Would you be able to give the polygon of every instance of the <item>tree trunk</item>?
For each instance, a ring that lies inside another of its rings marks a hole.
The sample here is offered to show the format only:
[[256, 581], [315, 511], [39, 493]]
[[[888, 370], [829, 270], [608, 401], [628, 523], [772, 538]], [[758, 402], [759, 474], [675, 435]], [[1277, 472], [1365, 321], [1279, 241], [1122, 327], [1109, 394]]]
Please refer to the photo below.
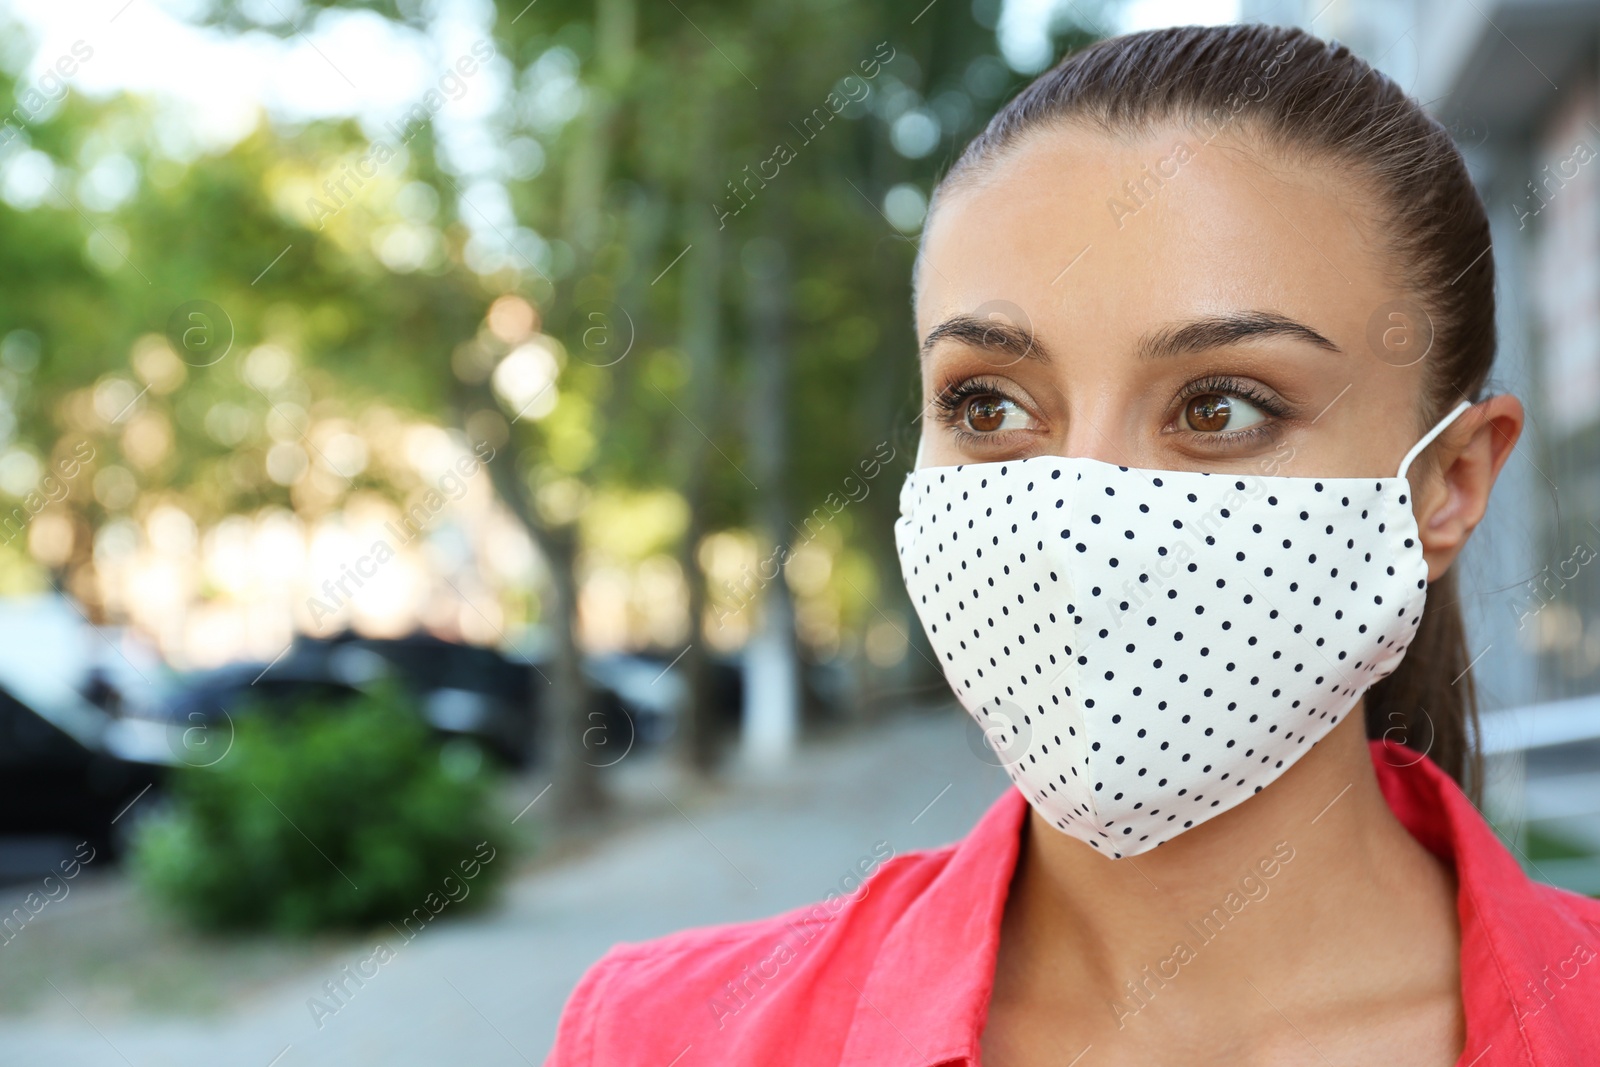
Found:
[[705, 515], [709, 493], [708, 464], [727, 462], [713, 450], [708, 436], [719, 429], [721, 384], [720, 351], [722, 301], [721, 272], [722, 234], [713, 210], [715, 174], [719, 173], [714, 105], [702, 94], [704, 104], [696, 109], [701, 118], [694, 158], [702, 162], [691, 185], [686, 210], [690, 247], [683, 261], [682, 315], [683, 347], [688, 357], [689, 381], [683, 395], [678, 437], [686, 469], [682, 487], [690, 516], [679, 555], [688, 589], [689, 646], [680, 662], [686, 678], [688, 698], [679, 744], [680, 755], [690, 769], [701, 774], [712, 772], [718, 762], [720, 734], [709, 654], [703, 634], [707, 604], [706, 578], [697, 553], [706, 530]]
[[[788, 552], [790, 508], [787, 473], [788, 447], [789, 343], [787, 327], [789, 278], [784, 226], [775, 217], [765, 236], [746, 243], [742, 255], [751, 372], [748, 434], [751, 446], [750, 474], [762, 486], [755, 503], [761, 562], [757, 574], [764, 587], [756, 627], [744, 659], [745, 680], [742, 743], [743, 756], [755, 766], [779, 766], [789, 758], [799, 734], [801, 705], [800, 668], [796, 646], [794, 606], [782, 568]], [[781, 209], [763, 213], [769, 217], [781, 215]]]
[[[589, 815], [608, 803], [596, 769], [607, 764], [612, 752], [632, 744], [633, 738], [610, 737], [583, 667], [583, 652], [578, 631], [578, 532], [575, 525], [551, 526], [540, 518], [530, 499], [525, 474], [508, 463], [489, 465], [496, 490], [524, 525], [549, 565], [549, 580], [542, 613], [551, 640], [549, 657], [532, 683], [545, 691], [535, 696], [534, 705], [543, 709], [530, 742], [536, 755], [546, 761], [554, 782], [550, 806], [561, 817]], [[596, 38], [599, 43], [600, 69], [592, 87], [592, 110], [585, 134], [574, 147], [565, 176], [562, 201], [562, 228], [578, 259], [577, 277], [587, 274], [601, 238], [601, 219], [616, 130], [616, 116], [630, 76], [634, 50], [636, 0], [598, 0], [594, 17]]]
[[534, 510], [522, 472], [514, 467], [515, 456], [509, 455], [486, 464], [496, 492], [529, 533], [549, 566], [550, 584], [541, 603], [541, 618], [551, 637], [548, 657], [535, 667], [530, 698], [536, 725], [530, 737], [530, 759], [542, 762], [553, 778], [551, 807], [561, 819], [595, 814], [607, 805], [607, 798], [598, 780], [598, 770], [612, 746], [626, 744], [627, 738], [604, 738], [592, 732], [600, 723], [593, 691], [582, 668], [582, 651], [578, 636], [576, 557], [578, 545], [576, 526], [553, 527], [543, 522]]

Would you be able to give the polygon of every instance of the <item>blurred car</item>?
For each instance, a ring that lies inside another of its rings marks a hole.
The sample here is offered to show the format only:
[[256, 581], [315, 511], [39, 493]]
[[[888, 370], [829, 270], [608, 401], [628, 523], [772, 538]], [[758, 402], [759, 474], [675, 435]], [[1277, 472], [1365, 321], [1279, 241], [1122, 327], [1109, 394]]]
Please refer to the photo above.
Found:
[[[369, 638], [347, 633], [328, 638], [298, 637], [285, 654], [273, 662], [237, 663], [180, 677], [166, 702], [144, 715], [171, 730], [203, 732], [226, 721], [261, 710], [283, 712], [308, 704], [338, 706], [388, 679], [398, 683], [416, 698], [422, 715], [442, 737], [467, 737], [509, 766], [525, 766], [529, 758], [535, 718], [530, 695], [529, 666], [510, 661], [492, 649], [460, 644], [423, 633], [392, 639]], [[198, 762], [186, 752], [178, 753], [185, 762]]]
[[85, 840], [97, 851], [115, 857], [125, 849], [135, 816], [125, 818], [136, 801], [152, 807], [153, 797], [147, 796], [166, 776], [165, 759], [140, 759], [120, 747], [111, 717], [89, 705], [50, 718], [0, 688], [0, 837], [60, 838], [70, 846]]
[[399, 638], [381, 639], [344, 634], [326, 642], [331, 675], [350, 684], [362, 684], [377, 676], [394, 676], [420, 696], [424, 717], [440, 733], [473, 737], [510, 765], [526, 766], [532, 753], [536, 727], [536, 680], [531, 664], [511, 660], [494, 649], [454, 643], [423, 632]]
[[[604, 727], [611, 737], [636, 737], [638, 743], [647, 747], [664, 743], [674, 734], [688, 699], [688, 682], [680, 653], [647, 651], [598, 655], [585, 660], [585, 672], [595, 689]], [[708, 662], [710, 701], [719, 731], [736, 736], [743, 720], [746, 663], [742, 653], [713, 654]], [[809, 720], [821, 720], [837, 715], [849, 700], [849, 678], [839, 663], [802, 663], [800, 674], [802, 715]]]
[[596, 706], [592, 714], [598, 714], [603, 733], [596, 736], [623, 751], [633, 744], [649, 747], [664, 743], [675, 730], [680, 710], [687, 698], [687, 685], [681, 673], [671, 672], [667, 658], [635, 653], [609, 653], [586, 658], [584, 665], [585, 676], [594, 690]]

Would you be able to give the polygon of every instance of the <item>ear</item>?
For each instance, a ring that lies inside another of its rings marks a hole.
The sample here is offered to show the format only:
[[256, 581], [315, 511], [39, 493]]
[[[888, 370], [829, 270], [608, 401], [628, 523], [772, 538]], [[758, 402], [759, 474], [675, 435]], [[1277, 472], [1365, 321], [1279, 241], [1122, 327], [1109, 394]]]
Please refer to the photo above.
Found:
[[1499, 394], [1468, 409], [1430, 448], [1434, 455], [1422, 484], [1414, 488], [1414, 506], [1430, 582], [1437, 580], [1448, 570], [1485, 514], [1491, 489], [1521, 434], [1525, 419], [1524, 407], [1515, 396]]

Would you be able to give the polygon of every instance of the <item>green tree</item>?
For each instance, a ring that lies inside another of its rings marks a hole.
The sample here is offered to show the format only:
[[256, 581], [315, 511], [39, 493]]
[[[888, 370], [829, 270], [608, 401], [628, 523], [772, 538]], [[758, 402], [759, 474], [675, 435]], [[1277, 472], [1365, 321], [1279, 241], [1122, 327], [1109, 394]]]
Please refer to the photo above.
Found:
[[[13, 331], [0, 353], [0, 388], [12, 399], [20, 436], [48, 458], [89, 437], [98, 451], [89, 480], [113, 464], [133, 474], [140, 495], [174, 494], [199, 522], [274, 502], [308, 513], [333, 509], [357, 486], [402, 497], [407, 476], [380, 458], [321, 495], [284, 487], [263, 474], [276, 429], [382, 405], [454, 424], [505, 453], [488, 467], [497, 491], [551, 564], [537, 610], [552, 636], [548, 728], [564, 810], [590, 810], [603, 799], [586, 750], [593, 704], [578, 663], [577, 606], [585, 501], [608, 489], [670, 489], [689, 504], [678, 554], [689, 585], [687, 671], [695, 690], [682, 736], [685, 759], [703, 771], [715, 766], [722, 742], [708, 695], [706, 621], [730, 601], [701, 567], [701, 537], [714, 530], [756, 529], [762, 558], [780, 558], [824, 526], [844, 544], [831, 578], [848, 632], [891, 626], [913, 649], [897, 669], [862, 672], [870, 703], [938, 680], [899, 584], [891, 531], [899, 473], [909, 466], [918, 416], [915, 341], [907, 305], [920, 198], [994, 105], [1020, 81], [994, 48], [996, 2], [936, 3], [916, 12], [885, 3], [803, 0], [756, 3], [502, 0], [492, 28], [497, 51], [513, 68], [513, 89], [491, 123], [499, 144], [545, 159], [532, 178], [501, 177], [518, 225], [541, 236], [540, 248], [507, 232], [508, 265], [484, 274], [468, 267], [467, 245], [483, 214], [438, 154], [435, 126], [425, 122], [400, 160], [329, 216], [306, 202], [373, 148], [354, 123], [318, 122], [294, 129], [262, 128], [227, 151], [184, 164], [158, 155], [149, 105], [132, 99], [94, 106], [75, 98], [25, 140], [52, 162], [63, 194], [20, 212], [0, 204], [0, 307]], [[525, 340], [484, 321], [496, 299], [526, 300], [561, 364], [555, 409], [527, 418], [495, 390], [494, 370]], [[752, 669], [768, 672], [753, 692], [792, 705], [798, 655], [786, 582], [755, 580], [732, 598], [760, 614]], [[60, 579], [92, 602], [92, 534], [118, 515], [86, 492], [71, 496], [72, 548], [59, 560]], [[291, 35], [329, 8], [364, 8], [426, 33], [424, 4], [373, 2], [310, 3], [296, 22], [256, 26], [241, 3], [214, 5], [218, 26]], [[72, 195], [77, 172], [111, 145], [140, 175], [134, 195], [114, 208], [88, 208]], [[198, 349], [163, 363], [141, 339], [166, 334], [174, 312], [204, 299], [222, 310]], [[240, 356], [278, 338], [303, 359], [279, 390], [260, 385]], [[385, 259], [385, 234], [407, 226], [434, 235], [439, 252], [422, 266]], [[219, 404], [251, 413], [244, 435], [217, 434]], [[208, 364], [222, 330], [235, 340], [229, 357]], [[332, 466], [309, 439], [300, 442], [309, 463]], [[1089, 34], [1062, 26], [1062, 45], [1080, 44]], [[568, 114], [548, 106], [551, 97], [578, 102]]]

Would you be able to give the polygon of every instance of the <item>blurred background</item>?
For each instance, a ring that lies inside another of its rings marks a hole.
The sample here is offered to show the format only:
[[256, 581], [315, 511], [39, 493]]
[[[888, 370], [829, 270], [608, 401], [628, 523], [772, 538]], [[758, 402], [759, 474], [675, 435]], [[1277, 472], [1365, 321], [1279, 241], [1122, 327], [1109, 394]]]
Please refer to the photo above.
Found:
[[613, 942], [764, 914], [821, 897], [882, 841], [898, 853], [958, 838], [1008, 783], [995, 756], [951, 701], [900, 585], [891, 528], [919, 430], [909, 273], [933, 182], [1001, 101], [1067, 51], [1120, 32], [1184, 22], [1275, 21], [1344, 41], [1430, 106], [1466, 151], [1494, 221], [1502, 307], [1498, 387], [1523, 396], [1532, 418], [1462, 569], [1490, 767], [1488, 813], [1536, 877], [1600, 893], [1600, 581], [1600, 225], [1600, 8], [1561, 0], [934, 0], [596, 1], [550, 0], [0, 0], [0, 574], [0, 1064], [233, 1064], [538, 1062], [576, 977]]

